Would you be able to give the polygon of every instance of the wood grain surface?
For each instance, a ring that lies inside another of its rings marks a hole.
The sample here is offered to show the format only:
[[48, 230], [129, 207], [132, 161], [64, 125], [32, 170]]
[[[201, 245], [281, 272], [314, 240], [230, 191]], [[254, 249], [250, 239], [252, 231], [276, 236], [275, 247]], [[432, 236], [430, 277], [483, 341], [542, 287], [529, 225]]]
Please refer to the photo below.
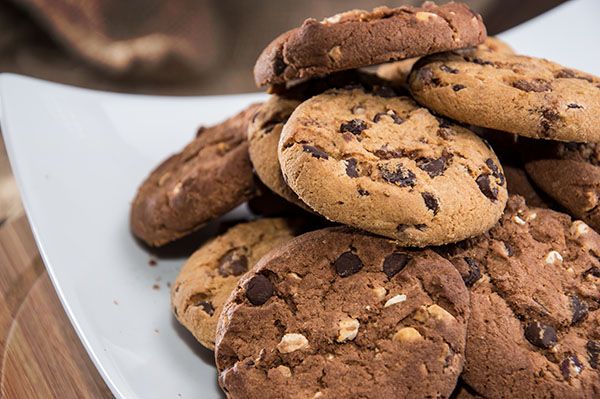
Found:
[[0, 228], [0, 398], [25, 398], [29, 399], [44, 398], [112, 398], [112, 395], [91, 361], [69, 321], [61, 305], [44, 267], [25, 216], [22, 214], [5, 222]]

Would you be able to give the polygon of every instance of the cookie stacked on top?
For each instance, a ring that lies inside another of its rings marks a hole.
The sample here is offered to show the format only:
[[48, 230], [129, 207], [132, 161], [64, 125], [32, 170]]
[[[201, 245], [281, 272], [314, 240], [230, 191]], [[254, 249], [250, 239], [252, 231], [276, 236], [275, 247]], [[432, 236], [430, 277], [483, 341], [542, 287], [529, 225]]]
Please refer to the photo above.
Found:
[[[600, 141], [600, 79], [549, 61], [518, 55], [498, 39], [488, 38], [481, 18], [462, 3], [439, 5], [428, 2], [419, 7], [378, 8], [370, 12], [354, 10], [320, 21], [312, 19], [276, 38], [260, 55], [253, 72], [258, 86], [269, 86], [270, 98], [211, 128], [200, 129], [196, 138], [182, 152], [166, 160], [145, 180], [131, 208], [132, 231], [149, 245], [158, 246], [184, 236], [250, 199], [262, 205], [264, 217], [237, 226], [201, 246], [184, 266], [171, 292], [174, 314], [206, 348], [214, 349], [220, 384], [229, 398], [291, 398], [554, 397], [594, 398], [600, 395], [600, 236], [591, 227], [600, 227], [596, 177], [600, 157], [594, 143]], [[593, 226], [551, 209], [556, 203]], [[376, 76], [359, 69], [383, 63]]]

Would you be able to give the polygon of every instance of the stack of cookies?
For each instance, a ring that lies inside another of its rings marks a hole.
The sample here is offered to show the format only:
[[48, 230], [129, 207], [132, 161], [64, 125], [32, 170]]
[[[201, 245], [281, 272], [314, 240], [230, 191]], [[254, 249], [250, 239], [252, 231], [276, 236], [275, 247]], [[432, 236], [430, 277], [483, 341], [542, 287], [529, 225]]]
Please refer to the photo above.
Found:
[[[189, 145], [157, 167], [141, 186], [132, 206], [131, 224], [134, 234], [150, 246], [161, 246], [200, 229], [204, 224], [248, 201], [260, 215], [203, 244], [187, 261], [171, 291], [174, 315], [206, 347], [214, 350], [220, 385], [229, 398], [522, 398], [600, 398], [600, 234], [600, 170], [600, 122], [600, 78], [545, 60], [519, 55], [498, 39], [488, 38], [481, 17], [461, 3], [438, 5], [428, 2], [421, 6], [349, 11], [321, 21], [311, 19], [275, 39], [260, 55], [253, 72], [258, 86], [268, 86], [270, 99], [251, 106], [219, 125], [201, 129]], [[383, 63], [375, 75], [362, 69]]]

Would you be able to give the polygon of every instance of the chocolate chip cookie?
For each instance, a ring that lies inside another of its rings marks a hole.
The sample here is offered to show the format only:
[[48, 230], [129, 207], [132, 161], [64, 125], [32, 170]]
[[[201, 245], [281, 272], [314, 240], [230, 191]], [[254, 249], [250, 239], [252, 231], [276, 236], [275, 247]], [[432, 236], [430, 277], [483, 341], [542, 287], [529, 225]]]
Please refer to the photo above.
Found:
[[530, 137], [565, 141], [600, 142], [600, 78], [568, 68], [547, 60], [519, 55], [483, 50], [469, 50], [438, 54], [422, 58], [414, 67], [409, 78], [410, 90], [418, 102], [439, 113], [462, 122]]
[[248, 271], [258, 260], [270, 250], [281, 245], [293, 237], [298, 226], [282, 218], [267, 218], [236, 225], [223, 234], [206, 243], [190, 257], [181, 270], [172, 288], [171, 299], [173, 311], [179, 322], [187, 328], [205, 348], [213, 350], [217, 323], [223, 305], [242, 275]]
[[400, 247], [393, 241], [343, 227], [320, 230], [300, 236], [266, 255], [240, 282], [224, 308], [218, 328], [215, 352], [220, 384], [230, 398], [403, 398], [448, 397], [452, 391], [462, 368], [466, 326], [469, 311], [467, 290], [459, 274], [450, 263], [430, 250], [412, 251]]
[[258, 108], [258, 104], [254, 104], [222, 123], [208, 128], [200, 128], [196, 138], [179, 153], [170, 157], [157, 167], [141, 185], [132, 204], [130, 219], [131, 230], [139, 238], [150, 246], [160, 246], [191, 233], [208, 221], [222, 215], [252, 197], [254, 190], [254, 176], [248, 153], [247, 129], [250, 119]]
[[[412, 58], [385, 64], [378, 67], [377, 72], [378, 76], [389, 81], [398, 86], [406, 86], [407, 84], [408, 78], [413, 66], [419, 58]], [[514, 53], [511, 47], [500, 39], [493, 37], [487, 37], [484, 42], [477, 47], [481, 49], [492, 51], [510, 53]]]
[[541, 143], [530, 141], [527, 146], [529, 155], [525, 165], [527, 172], [533, 181], [547, 194], [575, 217], [583, 220], [596, 230], [600, 229], [600, 145], [592, 143], [572, 143], [550, 142]]
[[452, 261], [460, 272], [471, 291], [471, 316], [468, 329], [465, 371], [462, 377], [477, 392], [489, 398], [525, 397], [534, 398], [597, 398], [600, 392], [600, 235], [581, 221], [572, 221], [569, 216], [548, 209], [528, 208], [521, 197], [510, 197], [505, 214], [496, 226], [483, 236], [462, 243], [453, 249]]
[[354, 10], [339, 14], [321, 21], [309, 18], [298, 28], [293, 29], [281, 35], [268, 45], [259, 57], [254, 68], [254, 77], [258, 86], [279, 84], [292, 80], [323, 75], [336, 71], [372, 65], [449, 50], [471, 47], [482, 43], [486, 36], [486, 31], [480, 16], [461, 3], [450, 3], [440, 6], [427, 2], [421, 7], [404, 6], [396, 8], [380, 7], [372, 11]]
[[302, 102], [298, 100], [285, 98], [274, 94], [257, 111], [249, 127], [248, 133], [250, 158], [256, 173], [262, 182], [274, 192], [294, 204], [302, 208], [309, 209], [288, 186], [283, 178], [277, 154], [277, 149], [282, 128], [284, 124], [295, 109]]
[[442, 118], [437, 118], [426, 109], [418, 106], [408, 97], [384, 97], [358, 89], [348, 90], [332, 90], [303, 102], [293, 113], [284, 127], [279, 145], [279, 159], [285, 180], [300, 199], [325, 218], [393, 238], [407, 246], [424, 246], [458, 241], [484, 232], [496, 223], [503, 211], [507, 195], [503, 172], [493, 151], [476, 135], [467, 129]]

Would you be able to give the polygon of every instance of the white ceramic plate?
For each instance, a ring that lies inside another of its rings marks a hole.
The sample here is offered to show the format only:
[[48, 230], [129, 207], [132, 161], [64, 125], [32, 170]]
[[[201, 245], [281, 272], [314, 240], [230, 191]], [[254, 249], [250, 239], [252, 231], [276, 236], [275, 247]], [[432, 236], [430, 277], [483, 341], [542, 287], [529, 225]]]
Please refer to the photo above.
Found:
[[[218, 122], [264, 96], [259, 94], [228, 96], [185, 98], [125, 95], [80, 89], [13, 75], [2, 75], [0, 79], [1, 123], [11, 162], [41, 254], [67, 313], [91, 357], [114, 394], [120, 398], [216, 398], [222, 395], [217, 386], [211, 352], [202, 349], [174, 320], [170, 312], [167, 282], [173, 281], [183, 260], [177, 248], [161, 255], [156, 266], [149, 266], [149, 259], [158, 257], [140, 246], [131, 236], [128, 229], [129, 204], [139, 183], [159, 161], [180, 148], [191, 138], [199, 125]], [[593, 0], [576, 0], [503, 35], [505, 39], [519, 51], [556, 60], [569, 66], [600, 74], [597, 39], [600, 35], [600, 26], [594, 21], [600, 13], [600, 2]], [[244, 216], [245, 209], [237, 209], [230, 217]], [[204, 237], [214, 231], [213, 225], [204, 230]]]

